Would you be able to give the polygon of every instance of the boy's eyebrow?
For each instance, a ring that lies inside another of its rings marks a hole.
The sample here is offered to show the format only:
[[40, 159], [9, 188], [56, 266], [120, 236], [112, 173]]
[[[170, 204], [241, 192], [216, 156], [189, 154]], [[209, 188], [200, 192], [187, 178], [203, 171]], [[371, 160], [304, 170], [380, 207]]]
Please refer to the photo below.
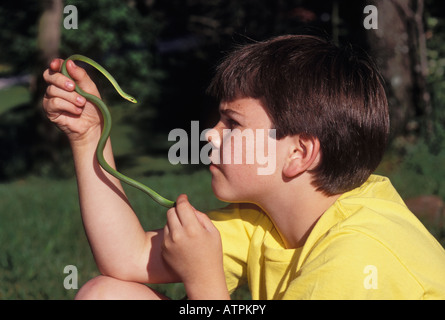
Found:
[[227, 115], [225, 116], [235, 115], [242, 116], [242, 114], [232, 109], [231, 109], [225, 108], [227, 109], [219, 109], [220, 114]]

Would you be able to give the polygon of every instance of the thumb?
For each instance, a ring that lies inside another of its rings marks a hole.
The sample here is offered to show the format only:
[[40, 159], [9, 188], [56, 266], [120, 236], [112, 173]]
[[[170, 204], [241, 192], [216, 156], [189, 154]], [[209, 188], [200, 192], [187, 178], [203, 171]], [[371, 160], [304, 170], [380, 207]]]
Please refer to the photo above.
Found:
[[98, 91], [96, 86], [87, 73], [84, 69], [78, 66], [71, 60], [69, 60], [66, 65], [66, 66], [68, 73], [81, 89], [82, 89], [86, 92], [93, 94], [99, 97], [100, 99], [100, 95]]
[[67, 70], [70, 76], [77, 82], [81, 82], [85, 80], [85, 78], [89, 78], [89, 77], [86, 72], [83, 68], [79, 67], [71, 60], [69, 60], [66, 65]]

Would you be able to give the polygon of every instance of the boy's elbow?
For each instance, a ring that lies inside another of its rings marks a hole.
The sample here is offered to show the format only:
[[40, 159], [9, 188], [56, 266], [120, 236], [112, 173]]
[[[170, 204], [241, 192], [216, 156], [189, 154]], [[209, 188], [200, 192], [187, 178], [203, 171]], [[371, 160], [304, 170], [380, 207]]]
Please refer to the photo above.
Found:
[[141, 276], [141, 271], [130, 262], [126, 261], [125, 263], [116, 263], [105, 265], [96, 264], [101, 275], [106, 276], [125, 281], [138, 282], [143, 283], [147, 283], [148, 278], [146, 270], [144, 275]]

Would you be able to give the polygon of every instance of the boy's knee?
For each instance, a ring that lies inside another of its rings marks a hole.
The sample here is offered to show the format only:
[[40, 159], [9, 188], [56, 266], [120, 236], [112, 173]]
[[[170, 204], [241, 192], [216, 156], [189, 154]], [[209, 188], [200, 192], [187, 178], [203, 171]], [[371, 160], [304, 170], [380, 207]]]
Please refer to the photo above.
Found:
[[129, 300], [127, 299], [136, 300], [151, 300], [168, 299], [167, 297], [140, 283], [125, 281], [106, 276], [101, 275], [90, 280], [84, 285], [80, 289], [75, 298], [77, 300]]
[[103, 300], [112, 299], [111, 295], [114, 290], [115, 285], [113, 285], [113, 279], [109, 277], [100, 275], [90, 280], [82, 286], [78, 292], [75, 297], [76, 300]]

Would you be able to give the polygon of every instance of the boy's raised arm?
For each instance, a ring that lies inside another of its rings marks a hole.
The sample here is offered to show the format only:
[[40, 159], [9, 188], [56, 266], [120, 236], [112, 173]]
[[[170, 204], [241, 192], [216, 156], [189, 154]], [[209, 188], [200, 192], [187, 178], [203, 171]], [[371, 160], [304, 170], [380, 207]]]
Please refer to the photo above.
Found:
[[[129, 203], [121, 184], [118, 180], [104, 171], [99, 165], [95, 156], [95, 152], [102, 128], [101, 114], [97, 108], [74, 91], [75, 86], [73, 81], [59, 73], [63, 60], [57, 59], [52, 61], [49, 69], [44, 72], [44, 77], [49, 85], [44, 100], [44, 109], [49, 119], [53, 122], [68, 136], [73, 154], [78, 185], [81, 213], [87, 236], [100, 273], [124, 280], [151, 283], [177, 281], [177, 277], [165, 264], [161, 256], [161, 246], [163, 239], [163, 230], [145, 232]], [[84, 70], [70, 61], [67, 65], [67, 69], [70, 75], [83, 90], [100, 97], [96, 87]], [[111, 166], [115, 167], [111, 144], [109, 139], [103, 152], [105, 159]]]

